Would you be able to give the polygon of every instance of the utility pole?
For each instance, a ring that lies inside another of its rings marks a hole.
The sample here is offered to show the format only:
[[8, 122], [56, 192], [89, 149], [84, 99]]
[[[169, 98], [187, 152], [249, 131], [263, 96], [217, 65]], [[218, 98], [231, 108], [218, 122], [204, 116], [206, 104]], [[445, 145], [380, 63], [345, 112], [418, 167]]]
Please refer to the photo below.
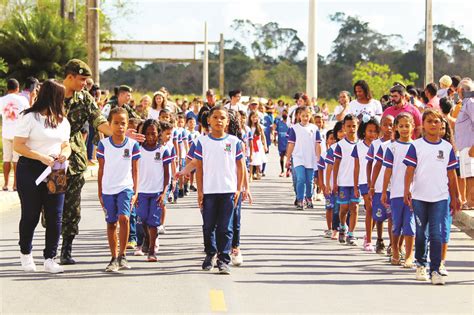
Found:
[[219, 87], [221, 98], [225, 95], [224, 84], [225, 79], [224, 68], [224, 38], [222, 32], [220, 35], [219, 54]]
[[205, 22], [204, 29], [204, 44], [203, 65], [203, 99], [205, 99], [206, 93], [209, 88], [208, 67], [208, 37], [207, 26], [207, 22]]
[[100, 79], [99, 76], [99, 28], [99, 0], [87, 0], [87, 38], [87, 42], [88, 64], [92, 72], [92, 76], [94, 83], [99, 84]]
[[430, 84], [428, 83], [434, 82], [433, 47], [433, 32], [432, 9], [432, 0], [426, 0], [425, 23], [425, 81], [425, 85]]
[[315, 97], [317, 98], [317, 90], [318, 68], [317, 41], [316, 23], [317, 19], [317, 11], [316, 0], [309, 0], [309, 12], [308, 35], [308, 45], [307, 66], [306, 87], [306, 91], [310, 98]]
[[67, 15], [67, 9], [68, 5], [67, 0], [61, 0], [60, 3], [60, 14], [61, 18], [65, 19]]

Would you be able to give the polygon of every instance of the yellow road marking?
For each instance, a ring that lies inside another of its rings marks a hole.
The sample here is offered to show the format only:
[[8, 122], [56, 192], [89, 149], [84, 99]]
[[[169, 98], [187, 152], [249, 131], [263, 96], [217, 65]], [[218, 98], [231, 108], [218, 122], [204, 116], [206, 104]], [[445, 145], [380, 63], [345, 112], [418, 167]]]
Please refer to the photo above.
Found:
[[210, 299], [211, 309], [214, 312], [227, 312], [227, 309], [224, 296], [224, 292], [221, 290], [210, 290], [209, 295]]

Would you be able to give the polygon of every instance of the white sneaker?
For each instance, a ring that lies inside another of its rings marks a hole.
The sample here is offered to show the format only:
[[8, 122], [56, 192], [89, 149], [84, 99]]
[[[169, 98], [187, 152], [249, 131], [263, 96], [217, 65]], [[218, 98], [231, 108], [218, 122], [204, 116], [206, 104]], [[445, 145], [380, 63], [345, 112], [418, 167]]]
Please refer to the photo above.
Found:
[[439, 274], [442, 276], [448, 276], [449, 274], [444, 263], [442, 262], [440, 265], [439, 270]]
[[158, 228], [158, 233], [161, 234], [166, 234], [165, 226], [164, 225], [160, 225]]
[[22, 267], [25, 272], [36, 272], [36, 266], [34, 262], [32, 254], [31, 253], [29, 254], [20, 254], [20, 258], [21, 264]]
[[231, 255], [231, 259], [232, 263], [234, 266], [238, 266], [242, 265], [243, 261], [243, 257], [240, 250], [238, 250], [237, 253], [232, 253]]
[[419, 281], [428, 281], [429, 279], [426, 269], [426, 267], [422, 266], [418, 266], [416, 270], [416, 280]]
[[50, 258], [48, 259], [46, 259], [44, 263], [44, 268], [45, 272], [52, 273], [63, 273], [64, 271], [64, 269], [52, 259]]
[[435, 271], [434, 270], [431, 274], [431, 281], [433, 285], [444, 285], [445, 283], [445, 279], [442, 275]]

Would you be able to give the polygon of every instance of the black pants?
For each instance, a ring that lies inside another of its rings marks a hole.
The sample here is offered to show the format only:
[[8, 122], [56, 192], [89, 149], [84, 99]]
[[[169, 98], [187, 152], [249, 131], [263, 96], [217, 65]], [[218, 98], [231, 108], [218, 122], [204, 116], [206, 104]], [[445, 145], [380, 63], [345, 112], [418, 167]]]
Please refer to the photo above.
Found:
[[41, 210], [43, 208], [46, 221], [46, 233], [45, 248], [43, 252], [44, 259], [54, 258], [56, 255], [61, 229], [61, 223], [64, 200], [64, 194], [48, 194], [47, 188], [44, 182], [37, 186], [34, 182], [47, 167], [39, 161], [30, 159], [24, 157], [20, 157], [17, 168], [17, 188], [21, 204], [21, 217], [19, 225], [19, 230], [20, 238], [19, 242], [20, 248], [22, 254], [30, 254], [32, 249], [32, 242], [35, 229], [39, 221]]

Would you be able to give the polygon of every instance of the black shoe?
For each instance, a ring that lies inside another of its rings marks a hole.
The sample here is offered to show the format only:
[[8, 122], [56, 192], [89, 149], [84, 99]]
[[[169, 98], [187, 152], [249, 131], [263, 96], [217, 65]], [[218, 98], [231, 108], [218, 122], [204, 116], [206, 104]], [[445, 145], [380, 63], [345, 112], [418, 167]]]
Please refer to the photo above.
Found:
[[106, 272], [118, 272], [119, 270], [119, 264], [117, 258], [112, 258], [110, 262], [105, 269]]
[[295, 198], [294, 205], [297, 206], [298, 202], [297, 198], [296, 200]]
[[230, 275], [231, 271], [229, 265], [223, 262], [220, 261], [216, 264], [218, 264], [219, 274]]
[[379, 254], [386, 254], [386, 250], [383, 240], [379, 240], [379, 238], [376, 242], [376, 247], [375, 245], [376, 253]]
[[346, 240], [347, 245], [353, 246], [357, 246], [358, 245], [357, 242], [357, 237], [356, 239], [353, 235], [349, 235]]
[[184, 190], [183, 189], [179, 189], [178, 194], [178, 198], [183, 198], [184, 196]]
[[131, 269], [131, 266], [129, 265], [125, 255], [124, 256], [120, 256], [118, 259], [119, 270], [120, 269]]
[[71, 236], [63, 237], [62, 248], [61, 246], [60, 264], [63, 265], [72, 265], [76, 263], [74, 259], [72, 257], [72, 243], [74, 239], [75, 235], [69, 235]]
[[307, 198], [306, 201], [306, 206], [308, 209], [312, 209], [314, 208], [311, 198]]
[[346, 239], [345, 230], [341, 229], [339, 232], [339, 237], [338, 239], [340, 244], [344, 244], [346, 243]]
[[299, 210], [304, 210], [304, 202], [302, 201], [297, 201], [296, 209]]
[[192, 184], [189, 188], [190, 191], [196, 192], [197, 190], [197, 188], [193, 185]]
[[206, 255], [206, 256], [202, 264], [202, 269], [206, 271], [211, 271], [214, 267], [216, 263], [216, 255]]

